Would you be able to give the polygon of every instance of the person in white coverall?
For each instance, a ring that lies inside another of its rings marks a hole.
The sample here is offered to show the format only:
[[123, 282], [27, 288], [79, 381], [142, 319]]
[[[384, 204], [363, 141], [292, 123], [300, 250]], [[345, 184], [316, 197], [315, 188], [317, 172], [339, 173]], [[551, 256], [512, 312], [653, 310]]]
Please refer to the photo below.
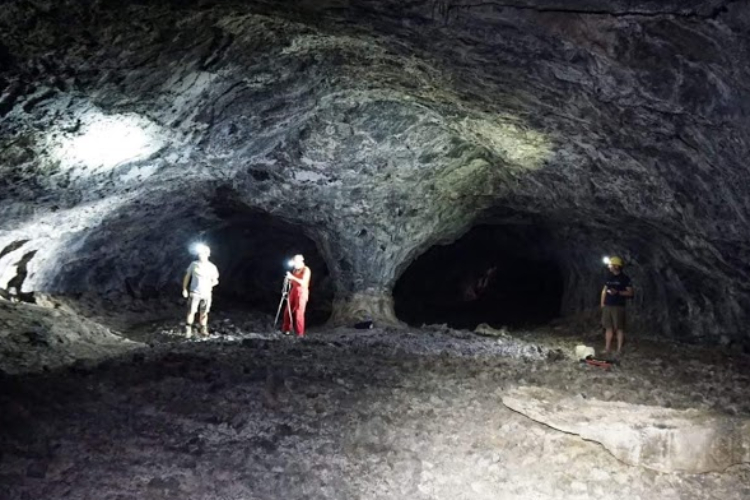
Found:
[[210, 248], [204, 245], [198, 245], [197, 249], [198, 259], [190, 264], [184, 277], [182, 294], [184, 298], [188, 299], [188, 314], [186, 319], [185, 334], [189, 339], [192, 335], [195, 313], [199, 313], [200, 334], [208, 337], [208, 314], [210, 310], [212, 301], [212, 291], [219, 281], [219, 273], [217, 267], [209, 261], [210, 253]]

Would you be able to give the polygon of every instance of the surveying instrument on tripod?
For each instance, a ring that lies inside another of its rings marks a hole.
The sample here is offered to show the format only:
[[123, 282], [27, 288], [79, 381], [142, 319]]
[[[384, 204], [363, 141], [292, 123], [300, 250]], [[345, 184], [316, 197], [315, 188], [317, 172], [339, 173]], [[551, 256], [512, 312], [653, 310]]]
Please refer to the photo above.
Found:
[[[274, 323], [274, 330], [275, 330], [283, 307], [286, 302], [286, 311], [291, 319], [292, 315], [291, 305], [289, 301], [289, 294], [291, 287], [291, 282], [288, 277], [285, 276], [282, 287], [281, 297], [277, 311]], [[292, 323], [292, 328], [294, 331], [294, 326]]]
[[277, 322], [284, 306], [284, 301], [286, 301], [286, 307], [284, 313], [282, 331], [285, 334], [291, 334], [293, 331], [297, 338], [303, 338], [305, 335], [305, 314], [306, 308], [309, 298], [309, 287], [311, 275], [311, 270], [304, 264], [304, 255], [298, 254], [291, 259], [287, 265], [289, 269], [286, 273], [284, 284], [282, 288], [282, 296], [277, 313], [275, 323]]

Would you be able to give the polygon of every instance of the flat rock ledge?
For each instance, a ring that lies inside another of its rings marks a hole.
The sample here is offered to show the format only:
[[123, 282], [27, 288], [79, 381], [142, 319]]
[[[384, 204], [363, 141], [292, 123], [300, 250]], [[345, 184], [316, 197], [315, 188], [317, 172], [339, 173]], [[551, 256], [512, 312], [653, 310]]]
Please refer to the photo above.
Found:
[[617, 402], [607, 402], [589, 399], [582, 396], [572, 397], [547, 389], [535, 387], [521, 387], [511, 391], [503, 397], [503, 404], [537, 422], [566, 433], [577, 435], [585, 440], [598, 442], [618, 459], [632, 466], [639, 466], [665, 473], [683, 472], [692, 473], [721, 472], [732, 466], [750, 462], [750, 420], [718, 415], [696, 410], [678, 410]]

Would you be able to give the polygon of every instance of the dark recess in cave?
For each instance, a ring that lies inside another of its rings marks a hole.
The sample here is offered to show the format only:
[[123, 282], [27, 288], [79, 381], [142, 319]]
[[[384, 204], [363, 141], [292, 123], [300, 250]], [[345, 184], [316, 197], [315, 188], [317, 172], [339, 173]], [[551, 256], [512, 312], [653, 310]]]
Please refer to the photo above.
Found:
[[433, 247], [414, 262], [401, 277], [394, 290], [396, 316], [412, 325], [433, 324], [446, 324], [454, 328], [473, 328], [482, 323], [487, 323], [494, 327], [530, 327], [545, 324], [559, 316], [564, 285], [563, 274], [558, 262], [551, 254], [548, 246], [549, 236], [543, 227], [530, 225], [489, 225], [475, 227], [459, 240], [449, 245]]
[[221, 227], [206, 233], [205, 239], [212, 249], [212, 260], [220, 270], [221, 276], [220, 283], [215, 292], [215, 303], [222, 309], [256, 310], [275, 315], [279, 304], [284, 275], [287, 270], [286, 264], [293, 255], [301, 252], [312, 271], [311, 292], [306, 315], [308, 324], [313, 326], [324, 323], [330, 317], [333, 297], [333, 285], [324, 259], [318, 251], [314, 241], [304, 234], [301, 227], [268, 214], [251, 209], [226, 197], [220, 196], [214, 202], [214, 212], [225, 221]]
[[180, 288], [186, 268], [195, 257], [187, 251], [192, 242], [203, 241], [212, 249], [211, 259], [220, 270], [220, 284], [214, 291], [213, 311], [258, 311], [275, 315], [281, 296], [281, 290], [287, 262], [295, 253], [302, 253], [313, 272], [311, 295], [306, 317], [309, 325], [314, 326], [325, 322], [330, 317], [333, 299], [333, 285], [325, 262], [312, 239], [304, 234], [301, 226], [261, 211], [251, 209], [235, 198], [232, 190], [218, 189], [200, 217], [193, 205], [171, 192], [162, 195], [158, 204], [148, 200], [138, 200], [114, 212], [86, 233], [79, 236], [80, 246], [73, 256], [67, 256], [59, 266], [46, 291], [76, 297], [83, 295], [108, 297], [104, 307], [122, 308], [128, 301], [170, 304], [182, 303]]

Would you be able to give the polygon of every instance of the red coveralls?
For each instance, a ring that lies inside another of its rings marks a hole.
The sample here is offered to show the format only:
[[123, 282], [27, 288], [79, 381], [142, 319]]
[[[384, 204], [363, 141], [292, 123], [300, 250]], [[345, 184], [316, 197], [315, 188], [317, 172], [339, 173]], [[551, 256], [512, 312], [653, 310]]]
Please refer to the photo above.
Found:
[[[305, 329], [305, 315], [306, 307], [309, 297], [309, 289], [301, 285], [295, 281], [291, 281], [291, 288], [288, 299], [291, 310], [294, 320], [294, 329], [298, 337], [303, 337]], [[283, 332], [291, 331], [291, 325], [292, 319], [289, 314], [289, 308], [284, 308]], [[293, 270], [292, 273], [297, 279], [302, 279], [307, 268], [304, 267], [298, 270]]]

